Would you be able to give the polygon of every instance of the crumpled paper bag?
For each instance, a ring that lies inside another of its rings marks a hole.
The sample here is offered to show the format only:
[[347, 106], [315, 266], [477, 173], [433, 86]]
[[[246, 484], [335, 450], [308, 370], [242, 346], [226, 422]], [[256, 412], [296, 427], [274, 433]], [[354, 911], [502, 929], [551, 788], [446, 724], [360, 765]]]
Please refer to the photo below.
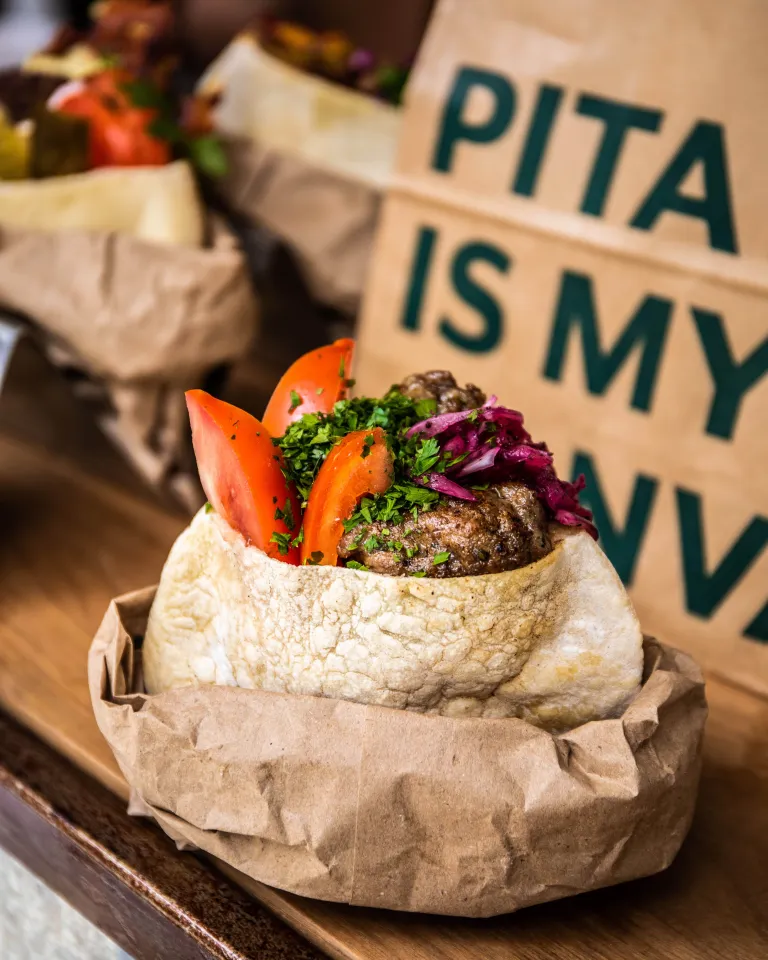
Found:
[[455, 719], [326, 699], [217, 686], [181, 689], [150, 697], [142, 693], [140, 653], [132, 638], [143, 635], [155, 588], [121, 596], [111, 604], [89, 652], [89, 686], [96, 719], [132, 789], [132, 810], [150, 814], [178, 844], [207, 851], [255, 880], [304, 896], [372, 907], [476, 917], [494, 915], [655, 873], [671, 864], [690, 826], [699, 776], [706, 705], [702, 677], [690, 657], [646, 638], [646, 678], [641, 692], [622, 718], [589, 723], [556, 737], [519, 720]]
[[316, 167], [304, 158], [284, 153], [272, 147], [240, 138], [223, 139], [228, 161], [228, 173], [216, 183], [218, 194], [233, 212], [242, 216], [251, 224], [264, 226], [289, 247], [295, 257], [303, 278], [312, 296], [320, 302], [351, 316], [357, 314], [363, 291], [382, 199], [382, 193], [371, 185], [351, 179], [333, 170]]
[[265, 225], [293, 250], [311, 293], [323, 303], [352, 315], [357, 312], [365, 281], [382, 195], [388, 184], [394, 163], [402, 112], [399, 108], [294, 68], [262, 50], [256, 38], [247, 31], [235, 38], [203, 75], [198, 90], [220, 96], [215, 111], [217, 130], [226, 137], [229, 173], [215, 185], [220, 196], [235, 211], [253, 223]]
[[194, 248], [151, 243], [126, 234], [74, 230], [45, 232], [0, 226], [0, 306], [24, 315], [42, 335], [51, 359], [60, 366], [72, 366], [84, 371], [109, 401], [110, 411], [101, 417], [101, 425], [151, 484], [170, 488], [191, 510], [197, 506], [197, 487], [188, 470], [186, 447], [189, 433], [184, 411], [183, 390], [200, 385], [203, 375], [217, 365], [236, 360], [249, 345], [257, 329], [258, 307], [248, 274], [246, 262], [233, 234], [216, 222], [210, 248]]

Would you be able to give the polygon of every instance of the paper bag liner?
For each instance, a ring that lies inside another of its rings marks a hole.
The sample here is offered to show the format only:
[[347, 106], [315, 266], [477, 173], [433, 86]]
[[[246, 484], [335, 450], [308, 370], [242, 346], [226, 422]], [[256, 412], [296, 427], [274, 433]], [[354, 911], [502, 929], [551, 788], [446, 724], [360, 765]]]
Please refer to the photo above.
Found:
[[264, 225], [292, 250], [310, 292], [319, 301], [349, 315], [356, 314], [361, 300], [381, 204], [381, 193], [375, 186], [346, 176], [340, 172], [314, 164], [306, 159], [248, 139], [231, 137], [225, 140], [229, 172], [216, 185], [217, 192], [230, 209], [254, 225]]
[[238, 358], [248, 346], [256, 330], [257, 306], [243, 255], [232, 232], [215, 223], [211, 248], [192, 248], [153, 243], [126, 234], [80, 230], [46, 232], [0, 226], [0, 306], [24, 314], [44, 332], [58, 339], [81, 361], [88, 372], [105, 379], [125, 382], [182, 380], [218, 364]]
[[645, 638], [646, 672], [643, 689], [621, 718], [589, 723], [557, 737], [519, 720], [455, 719], [341, 701], [220, 686], [180, 689], [149, 697], [141, 692], [140, 656], [132, 638], [143, 636], [154, 587], [113, 600], [89, 653], [89, 687], [97, 721], [133, 791], [132, 810], [150, 814], [180, 846], [203, 849], [253, 879], [300, 895], [356, 905], [472, 917], [489, 916], [652, 874], [670, 865], [691, 824], [701, 763], [701, 744], [707, 709], [701, 672], [687, 655]]
[[197, 248], [153, 243], [127, 234], [81, 230], [39, 231], [0, 226], [0, 306], [26, 315], [41, 336], [50, 359], [59, 366], [73, 367], [88, 375], [82, 386], [100, 409], [96, 416], [102, 428], [147, 482], [170, 495], [193, 513], [201, 504], [199, 485], [190, 468], [189, 431], [184, 400], [184, 390], [202, 385], [205, 373], [217, 365], [235, 361], [246, 351], [258, 328], [258, 309], [245, 258], [233, 235], [220, 220], [212, 221], [212, 246]]

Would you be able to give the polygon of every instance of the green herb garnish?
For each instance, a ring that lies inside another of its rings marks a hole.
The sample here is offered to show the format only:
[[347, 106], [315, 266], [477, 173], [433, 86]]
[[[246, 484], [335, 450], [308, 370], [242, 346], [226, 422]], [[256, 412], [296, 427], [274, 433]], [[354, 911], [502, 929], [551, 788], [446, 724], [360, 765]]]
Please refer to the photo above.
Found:
[[295, 520], [290, 499], [286, 499], [285, 507], [282, 509], [278, 508], [275, 512], [274, 517], [275, 520], [283, 520], [289, 530], [293, 530], [295, 526]]
[[448, 561], [451, 557], [451, 553], [448, 551], [440, 551], [434, 556], [432, 561], [433, 565], [439, 565], [444, 563]]
[[422, 420], [427, 418], [436, 413], [437, 407], [437, 402], [434, 398], [428, 397], [416, 401], [415, 408], [417, 416]]
[[291, 404], [289, 407], [289, 413], [293, 413], [298, 407], [302, 405], [302, 399], [296, 390], [291, 390], [290, 394], [291, 400]]
[[348, 560], [345, 567], [358, 570], [367, 571], [368, 567], [360, 562], [353, 560]]
[[[352, 515], [343, 522], [346, 533], [362, 524], [368, 525], [378, 522], [397, 525], [410, 514], [416, 520], [419, 513], [436, 505], [440, 498], [439, 494], [415, 482], [413, 478], [436, 466], [439, 455], [435, 438], [406, 437], [407, 429], [434, 411], [434, 400], [413, 400], [392, 389], [382, 398], [359, 398], [338, 401], [330, 413], [307, 413], [291, 424], [284, 436], [272, 441], [283, 452], [286, 477], [294, 483], [303, 502], [307, 501], [314, 480], [327, 455], [340, 440], [351, 432], [381, 427], [385, 432], [387, 445], [393, 458], [394, 482], [384, 494], [365, 496]], [[372, 436], [366, 438], [363, 456], [367, 455], [375, 440]]]
[[287, 533], [281, 533], [274, 531], [269, 541], [277, 544], [279, 552], [281, 556], [287, 556], [290, 550], [291, 544], [291, 536]]
[[436, 438], [432, 437], [421, 441], [415, 457], [413, 471], [413, 476], [417, 477], [422, 475], [431, 469], [437, 462], [441, 456], [440, 446]]
[[205, 513], [208, 514], [214, 512], [214, 508], [212, 504], [210, 502], [206, 502], [204, 508]]
[[361, 453], [361, 458], [365, 459], [371, 453], [371, 448], [374, 444], [375, 440], [373, 433], [365, 437], [364, 442], [363, 449]]
[[305, 565], [319, 565], [324, 557], [324, 553], [321, 551], [313, 551], [310, 556], [310, 557], [305, 560]]

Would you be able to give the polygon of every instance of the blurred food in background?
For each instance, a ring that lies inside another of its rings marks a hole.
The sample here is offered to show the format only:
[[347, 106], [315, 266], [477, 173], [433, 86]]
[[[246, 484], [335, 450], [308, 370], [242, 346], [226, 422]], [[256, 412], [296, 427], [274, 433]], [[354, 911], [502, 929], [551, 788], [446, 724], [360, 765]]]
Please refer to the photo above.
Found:
[[216, 176], [224, 172], [224, 156], [212, 132], [210, 107], [181, 94], [175, 80], [180, 58], [174, 36], [172, 3], [143, 0], [104, 0], [91, 6], [94, 27], [84, 33], [64, 25], [45, 49], [31, 55], [18, 67], [0, 72], [0, 101], [4, 108], [4, 139], [14, 147], [5, 153], [11, 158], [0, 165], [0, 179], [36, 178], [80, 172], [106, 166], [161, 166], [181, 157], [189, 160], [202, 174]]
[[377, 58], [371, 50], [358, 46], [343, 32], [336, 30], [318, 32], [297, 23], [264, 17], [253, 30], [261, 45], [266, 51], [293, 66], [323, 78], [355, 89], [396, 105], [400, 104], [411, 64], [398, 64]]
[[302, 277], [315, 300], [352, 318], [360, 303], [382, 196], [390, 180], [400, 128], [400, 104], [413, 52], [400, 64], [357, 45], [341, 30], [314, 30], [296, 22], [263, 17], [256, 24], [240, 32], [204, 74], [198, 86], [198, 99], [210, 103], [216, 132], [221, 135], [227, 157], [227, 172], [215, 185], [216, 194], [231, 212], [249, 224], [268, 228], [294, 254]]
[[243, 355], [256, 332], [258, 309], [244, 254], [230, 228], [202, 203], [206, 180], [225, 172], [225, 156], [212, 128], [212, 104], [186, 92], [171, 2], [105, 0], [89, 7], [93, 23], [82, 30], [62, 26], [49, 44], [0, 76], [0, 308], [24, 318], [25, 330], [40, 341], [48, 358], [65, 373], [81, 397], [86, 398], [101, 427], [152, 486], [173, 491], [188, 507], [196, 504], [197, 489], [186, 469], [187, 434], [182, 421], [184, 389], [208, 382], [211, 374]]
[[371, 52], [377, 61], [386, 60], [393, 63], [408, 62], [419, 45], [435, 0], [390, 0], [385, 4], [362, 3], [358, 0], [229, 0], [182, 0], [177, 4], [178, 34], [186, 53], [199, 67], [208, 64], [235, 35], [261, 18], [268, 17], [293, 22], [318, 33], [338, 32], [348, 37], [358, 46]]

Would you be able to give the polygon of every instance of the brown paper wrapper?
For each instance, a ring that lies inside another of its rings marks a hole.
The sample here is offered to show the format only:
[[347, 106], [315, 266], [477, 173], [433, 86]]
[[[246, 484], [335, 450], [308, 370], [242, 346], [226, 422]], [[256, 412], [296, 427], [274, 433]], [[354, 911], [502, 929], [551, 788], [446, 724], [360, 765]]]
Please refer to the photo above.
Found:
[[706, 704], [700, 671], [688, 656], [647, 637], [644, 687], [622, 718], [589, 723], [557, 737], [518, 720], [453, 719], [333, 700], [225, 687], [185, 688], [150, 697], [142, 693], [140, 654], [132, 638], [143, 635], [154, 588], [115, 599], [107, 612], [89, 653], [89, 684], [96, 719], [132, 789], [131, 811], [151, 815], [180, 846], [201, 848], [258, 881], [304, 896], [364, 906], [474, 917], [494, 915], [655, 873], [671, 864], [690, 826], [699, 776]]
[[184, 471], [188, 431], [184, 417], [183, 390], [199, 385], [204, 373], [216, 365], [237, 359], [249, 345], [257, 328], [258, 307], [248, 276], [246, 262], [232, 234], [217, 221], [209, 249], [154, 244], [125, 234], [74, 230], [46, 232], [0, 227], [0, 306], [23, 314], [41, 331], [51, 359], [60, 366], [74, 366], [89, 375], [91, 390], [108, 397], [110, 410], [99, 418], [104, 428], [142, 474], [154, 486], [168, 486], [191, 508], [196, 507], [196, 485]]
[[311, 294], [320, 302], [351, 315], [356, 314], [360, 304], [381, 203], [381, 192], [374, 186], [311, 163], [305, 159], [243, 138], [231, 138], [227, 141], [228, 173], [217, 185], [218, 192], [227, 205], [251, 223], [266, 226], [292, 250]]

